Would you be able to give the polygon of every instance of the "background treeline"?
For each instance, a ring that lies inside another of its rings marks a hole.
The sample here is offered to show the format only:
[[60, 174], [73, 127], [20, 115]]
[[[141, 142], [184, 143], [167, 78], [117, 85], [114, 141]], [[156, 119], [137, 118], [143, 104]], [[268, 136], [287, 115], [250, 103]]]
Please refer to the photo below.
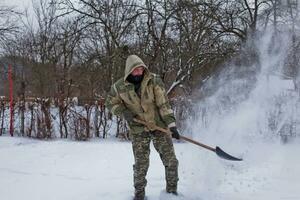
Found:
[[200, 1], [190, 0], [146, 0], [142, 1], [128, 0], [33, 0], [33, 7], [30, 12], [14, 7], [0, 6], [0, 76], [0, 95], [8, 96], [7, 73], [7, 67], [10, 63], [13, 67], [15, 96], [28, 97], [51, 97], [64, 100], [68, 97], [79, 97], [79, 101], [104, 98], [109, 90], [111, 84], [124, 75], [125, 60], [129, 54], [136, 54], [140, 56], [154, 73], [158, 73], [164, 79], [170, 98], [180, 99], [180, 105], [185, 105], [184, 100], [197, 88], [221, 69], [225, 61], [235, 58], [237, 62], [252, 63], [255, 59], [255, 52], [251, 52], [251, 48], [243, 48], [251, 38], [271, 27], [275, 33], [281, 31], [283, 26], [292, 34], [295, 49], [286, 65], [286, 76], [290, 78], [296, 78], [299, 72], [299, 51], [300, 47], [299, 36], [299, 5], [297, 0], [204, 0]]
[[[168, 0], [153, 0], [149, 1], [119, 0], [37, 0], [33, 2], [33, 12], [29, 14], [17, 8], [0, 6], [1, 78], [3, 78], [8, 62], [14, 66], [16, 87], [22, 85], [25, 89], [25, 93], [31, 96], [55, 96], [60, 93], [87, 98], [94, 98], [98, 95], [105, 96], [111, 84], [123, 75], [125, 60], [128, 54], [134, 53], [142, 57], [153, 72], [160, 74], [165, 80], [170, 93], [175, 90], [180, 90], [180, 94], [189, 94], [194, 87], [209, 78], [217, 69], [219, 65], [239, 51], [243, 42], [257, 32], [259, 26], [260, 31], [269, 26], [273, 26], [277, 32], [282, 24], [290, 24], [290, 30], [296, 32], [296, 24], [299, 19], [298, 4], [297, 0], [205, 0], [200, 1]], [[1, 96], [8, 91], [2, 85]]]

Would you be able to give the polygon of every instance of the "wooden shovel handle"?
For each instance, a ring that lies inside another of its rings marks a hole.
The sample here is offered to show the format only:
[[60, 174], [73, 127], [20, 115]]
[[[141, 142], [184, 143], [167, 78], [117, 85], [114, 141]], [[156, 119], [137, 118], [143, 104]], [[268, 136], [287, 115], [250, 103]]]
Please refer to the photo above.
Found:
[[[172, 132], [170, 130], [162, 128], [156, 125], [151, 123], [151, 124], [141, 120], [134, 118], [134, 121], [141, 124], [145, 125], [145, 126], [153, 128], [167, 134], [172, 135]], [[216, 149], [207, 145], [201, 143], [184, 136], [180, 135], [180, 139], [182, 139], [186, 141], [202, 147], [214, 152], [216, 152]]]

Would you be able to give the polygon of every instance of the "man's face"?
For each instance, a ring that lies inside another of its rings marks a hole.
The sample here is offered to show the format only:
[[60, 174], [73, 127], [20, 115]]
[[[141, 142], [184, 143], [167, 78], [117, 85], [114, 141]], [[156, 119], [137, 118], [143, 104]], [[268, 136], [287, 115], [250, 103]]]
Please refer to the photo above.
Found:
[[131, 72], [131, 75], [136, 76], [143, 75], [144, 69], [144, 67], [142, 66], [140, 66], [136, 68]]

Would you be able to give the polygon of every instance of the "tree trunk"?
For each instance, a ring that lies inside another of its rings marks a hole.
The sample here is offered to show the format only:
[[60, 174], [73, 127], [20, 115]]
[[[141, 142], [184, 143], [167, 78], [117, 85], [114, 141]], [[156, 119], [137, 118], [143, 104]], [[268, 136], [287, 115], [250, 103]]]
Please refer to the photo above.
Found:
[[21, 82], [20, 93], [20, 103], [21, 119], [21, 125], [20, 132], [23, 137], [25, 134], [25, 86], [26, 88], [25, 83], [24, 81]]
[[46, 138], [51, 138], [51, 124], [50, 109], [50, 102], [48, 101], [44, 101], [46, 102], [42, 102], [42, 106], [41, 107], [42, 111], [44, 114], [45, 118], [44, 121], [45, 119], [46, 131], [45, 129], [46, 134]]
[[5, 114], [4, 116], [5, 112], [5, 105], [4, 101], [1, 101], [1, 111], [0, 112], [2, 113], [1, 117], [2, 116], [1, 122], [0, 135], [4, 134], [3, 133], [3, 132], [4, 126], [3, 128], [4, 124], [4, 120]]
[[98, 104], [96, 104], [95, 111], [94, 120], [95, 134], [96, 137], [100, 137], [99, 121], [99, 116], [100, 112], [99, 109]]

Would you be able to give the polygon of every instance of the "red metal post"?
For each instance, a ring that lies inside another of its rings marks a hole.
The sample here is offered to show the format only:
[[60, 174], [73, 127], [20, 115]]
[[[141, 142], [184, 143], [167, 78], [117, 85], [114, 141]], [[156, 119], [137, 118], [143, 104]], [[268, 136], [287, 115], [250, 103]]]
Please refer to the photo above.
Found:
[[14, 118], [14, 113], [13, 96], [13, 86], [12, 71], [12, 67], [9, 63], [8, 67], [9, 67], [8, 71], [9, 87], [10, 104], [10, 135], [13, 136], [14, 128], [14, 120], [13, 122]]

